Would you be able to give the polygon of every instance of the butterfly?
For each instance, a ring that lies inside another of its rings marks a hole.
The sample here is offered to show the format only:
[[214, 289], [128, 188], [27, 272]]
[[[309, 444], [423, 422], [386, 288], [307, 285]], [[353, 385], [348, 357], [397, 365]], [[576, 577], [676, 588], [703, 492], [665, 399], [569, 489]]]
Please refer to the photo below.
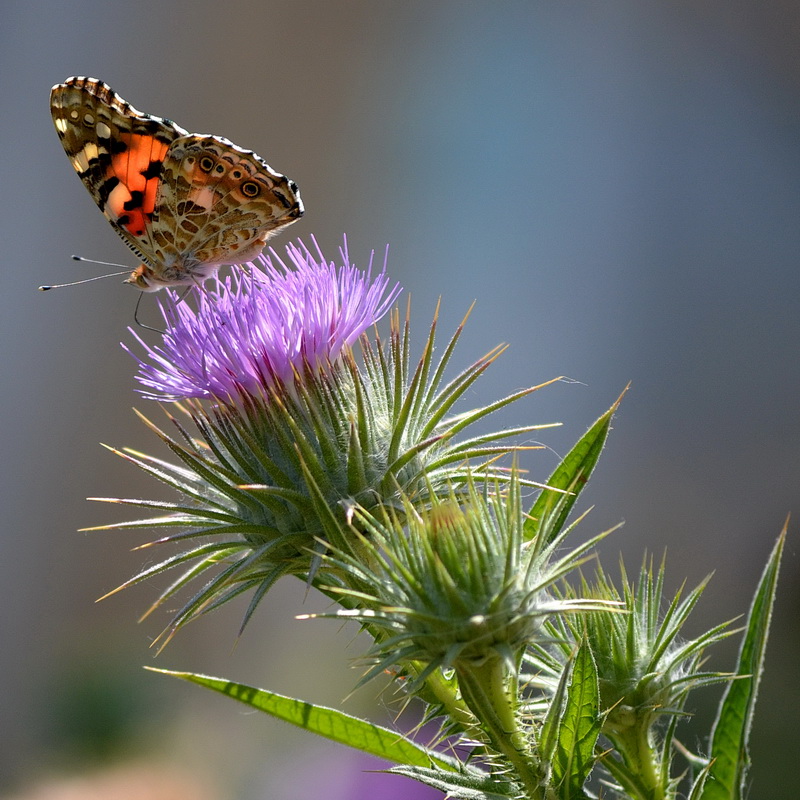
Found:
[[73, 167], [111, 225], [142, 262], [125, 281], [144, 291], [155, 291], [164, 287], [195, 285], [214, 275], [222, 265], [246, 263], [260, 254], [268, 238], [303, 215], [304, 209], [296, 183], [274, 170], [255, 153], [241, 148], [222, 137], [188, 132], [170, 120], [139, 112], [99, 79], [73, 76], [51, 90], [51, 111], [55, 127]]

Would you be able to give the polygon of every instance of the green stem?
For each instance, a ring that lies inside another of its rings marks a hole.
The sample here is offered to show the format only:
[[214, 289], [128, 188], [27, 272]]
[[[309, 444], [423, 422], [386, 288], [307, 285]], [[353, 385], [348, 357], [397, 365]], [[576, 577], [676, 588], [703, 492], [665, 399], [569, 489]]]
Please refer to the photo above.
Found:
[[626, 788], [639, 800], [667, 800], [667, 791], [661, 780], [661, 773], [656, 756], [656, 747], [651, 740], [647, 721], [641, 719], [635, 726], [625, 732], [616, 732], [609, 737], [624, 761], [616, 763], [615, 776], [619, 779], [624, 776]]
[[[475, 721], [473, 716], [462, 700], [459, 699], [453, 685], [447, 681], [440, 671], [436, 671], [427, 677], [424, 684], [425, 690], [430, 692], [437, 703], [441, 704], [447, 715], [449, 723], [456, 723], [463, 732], [473, 726]], [[421, 667], [415, 662], [411, 662], [410, 668], [421, 671]], [[430, 702], [430, 698], [426, 698], [424, 693], [419, 694], [426, 702]]]
[[526, 735], [519, 726], [516, 715], [516, 698], [512, 694], [507, 670], [502, 658], [487, 659], [480, 667], [460, 663], [456, 665], [456, 673], [462, 697], [477, 719], [480, 729], [487, 737], [489, 743], [494, 750], [505, 756], [525, 790], [525, 796], [530, 800], [545, 800], [544, 778], [540, 764], [529, 747]]

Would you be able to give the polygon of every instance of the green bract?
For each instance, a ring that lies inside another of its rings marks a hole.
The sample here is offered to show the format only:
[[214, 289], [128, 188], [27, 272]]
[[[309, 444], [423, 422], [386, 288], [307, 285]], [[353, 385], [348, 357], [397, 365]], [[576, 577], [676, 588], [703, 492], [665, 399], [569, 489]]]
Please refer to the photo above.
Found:
[[680, 591], [666, 606], [663, 594], [664, 564], [655, 572], [651, 563], [642, 567], [636, 584], [629, 581], [622, 566], [622, 590], [618, 590], [600, 566], [593, 584], [582, 578], [577, 589], [566, 585], [561, 596], [565, 599], [588, 596], [618, 603], [623, 613], [614, 614], [590, 612], [577, 619], [561, 616], [549, 619], [546, 628], [556, 646], [537, 648], [538, 657], [532, 657], [529, 668], [537, 673], [551, 671], [555, 680], [579, 642], [590, 641], [597, 672], [602, 729], [612, 748], [601, 763], [625, 790], [648, 796], [665, 796], [672, 781], [670, 770], [674, 754], [672, 739], [690, 690], [730, 680], [730, 674], [702, 670], [705, 648], [733, 634], [726, 622], [694, 639], [682, 639], [682, 628], [705, 588], [706, 580], [682, 599]]
[[580, 563], [597, 538], [570, 552], [556, 555], [560, 540], [540, 548], [538, 541], [524, 541], [523, 528], [526, 517], [522, 508], [519, 471], [513, 467], [503, 484], [495, 477], [479, 481], [469, 474], [465, 491], [452, 490], [445, 498], [430, 492], [430, 506], [419, 509], [406, 497], [400, 514], [392, 507], [382, 507], [376, 511], [356, 510], [350, 549], [336, 548], [323, 560], [335, 567], [334, 574], [344, 576], [340, 583], [325, 588], [357, 608], [321, 615], [354, 617], [375, 636], [376, 666], [366, 675], [367, 679], [389, 668], [419, 662], [425, 666], [418, 681], [436, 669], [476, 665], [499, 658], [514, 670], [525, 647], [537, 639], [544, 620], [550, 615], [612, 607], [614, 603], [555, 598], [549, 590], [553, 584]]
[[132, 451], [114, 451], [179, 491], [185, 501], [172, 503], [131, 500], [109, 500], [159, 510], [162, 516], [102, 527], [106, 528], [155, 527], [178, 529], [149, 544], [181, 544], [183, 551], [142, 571], [120, 588], [177, 567], [185, 570], [160, 596], [154, 608], [173, 596], [187, 584], [202, 581], [202, 587], [174, 614], [172, 630], [244, 592], [253, 592], [245, 623], [269, 587], [284, 574], [295, 574], [315, 583], [322, 581], [328, 566], [319, 558], [329, 545], [343, 547], [353, 539], [350, 521], [356, 508], [366, 511], [391, 504], [402, 516], [407, 504], [424, 509], [434, 497], [457, 495], [466, 482], [470, 464], [484, 464], [487, 477], [503, 481], [508, 473], [493, 462], [515, 448], [502, 440], [546, 426], [528, 426], [467, 437], [460, 436], [479, 420], [534, 391], [535, 387], [517, 392], [485, 407], [454, 416], [453, 407], [503, 350], [498, 347], [446, 383], [442, 380], [463, 326], [452, 336], [438, 362], [433, 362], [436, 322], [431, 327], [421, 359], [411, 368], [408, 322], [401, 328], [398, 313], [394, 313], [388, 343], [365, 335], [360, 339], [361, 364], [346, 346], [337, 361], [298, 371], [290, 383], [275, 381], [223, 403], [187, 399], [181, 405], [189, 424], [169, 414], [178, 434], [174, 437], [148, 423], [182, 463], [173, 465]]

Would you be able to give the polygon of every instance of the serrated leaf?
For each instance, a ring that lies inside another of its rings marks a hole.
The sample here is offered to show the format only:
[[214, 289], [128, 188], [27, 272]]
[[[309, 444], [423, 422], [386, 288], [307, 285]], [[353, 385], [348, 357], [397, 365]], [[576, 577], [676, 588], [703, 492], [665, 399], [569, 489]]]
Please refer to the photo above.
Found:
[[763, 670], [765, 651], [781, 556], [787, 529], [785, 525], [778, 539], [762, 576], [750, 610], [741, 649], [736, 673], [739, 677], [728, 684], [711, 734], [710, 755], [712, 762], [701, 796], [702, 800], [739, 800], [744, 794], [746, 774], [749, 765], [748, 744], [759, 680]]
[[461, 773], [446, 772], [426, 767], [403, 766], [390, 769], [388, 773], [406, 776], [445, 793], [448, 799], [459, 800], [508, 800], [512, 798], [516, 800], [520, 797], [519, 788], [511, 784], [475, 770]]
[[544, 544], [551, 542], [561, 530], [578, 496], [586, 484], [598, 460], [609, 431], [611, 420], [619, 405], [625, 392], [623, 392], [611, 408], [594, 423], [575, 445], [548, 479], [547, 486], [560, 490], [558, 492], [543, 490], [532, 507], [524, 526], [524, 535], [527, 541], [544, 534]]
[[400, 733], [352, 716], [336, 710], [223, 679], [187, 672], [183, 672], [145, 667], [151, 671], [179, 678], [218, 692], [265, 713], [328, 739], [392, 762], [410, 766], [430, 768], [433, 764], [438, 770], [455, 772], [461, 769], [461, 764], [457, 760], [422, 746], [406, 738]]
[[584, 797], [583, 786], [594, 764], [594, 748], [600, 732], [601, 724], [599, 710], [599, 686], [596, 666], [588, 642], [582, 641], [574, 660], [563, 714], [560, 720], [556, 747], [552, 765], [553, 782], [557, 789], [558, 797], [562, 800], [574, 800]]

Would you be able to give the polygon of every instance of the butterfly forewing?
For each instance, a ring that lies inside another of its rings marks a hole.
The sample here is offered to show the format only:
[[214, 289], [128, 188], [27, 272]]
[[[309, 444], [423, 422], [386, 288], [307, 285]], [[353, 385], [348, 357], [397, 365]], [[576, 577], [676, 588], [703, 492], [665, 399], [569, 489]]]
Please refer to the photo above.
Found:
[[141, 113], [120, 97], [106, 83], [90, 78], [76, 77], [54, 87], [51, 92], [51, 110], [55, 126], [65, 151], [79, 176], [101, 210], [121, 237], [139, 255], [150, 263], [149, 215], [153, 214], [162, 162], [171, 144], [176, 138], [187, 135], [186, 131], [170, 121]]

